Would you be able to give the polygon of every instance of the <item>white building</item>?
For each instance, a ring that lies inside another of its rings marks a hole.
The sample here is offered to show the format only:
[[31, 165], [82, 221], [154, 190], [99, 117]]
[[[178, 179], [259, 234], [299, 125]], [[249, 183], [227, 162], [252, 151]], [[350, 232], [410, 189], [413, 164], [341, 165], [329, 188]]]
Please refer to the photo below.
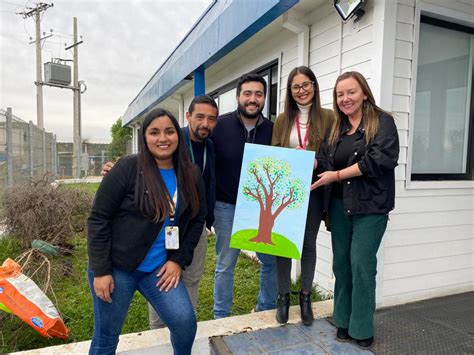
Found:
[[[262, 73], [270, 83], [265, 115], [274, 118], [283, 107], [287, 77], [291, 69], [299, 65], [307, 65], [317, 74], [323, 107], [332, 108], [332, 90], [336, 77], [344, 71], [357, 70], [366, 76], [379, 105], [395, 114], [401, 145], [399, 164], [396, 170], [396, 208], [390, 215], [390, 222], [378, 255], [377, 305], [384, 306], [474, 290], [474, 101], [473, 97], [474, 25], [474, 0], [366, 0], [365, 15], [355, 23], [353, 18], [343, 24], [331, 0], [218, 0], [212, 3], [193, 28], [129, 106], [124, 116], [125, 123], [134, 129], [134, 137], [145, 113], [155, 106], [165, 107], [175, 113], [183, 124], [185, 111], [195, 92], [211, 94], [218, 102], [222, 113], [236, 109], [234, 84], [240, 75], [252, 71]], [[323, 289], [331, 291], [334, 284], [330, 238], [323, 225], [318, 238], [318, 257], [315, 281]]]

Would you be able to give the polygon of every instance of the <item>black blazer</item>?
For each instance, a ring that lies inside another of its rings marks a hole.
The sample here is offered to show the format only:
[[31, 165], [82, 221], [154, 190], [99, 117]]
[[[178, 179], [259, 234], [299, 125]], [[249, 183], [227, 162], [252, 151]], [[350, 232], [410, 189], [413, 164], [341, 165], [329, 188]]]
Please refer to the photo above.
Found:
[[[343, 202], [346, 213], [350, 215], [359, 214], [386, 214], [393, 210], [395, 205], [395, 180], [394, 169], [398, 165], [399, 147], [399, 139], [397, 129], [393, 117], [383, 112], [379, 116], [379, 128], [372, 142], [367, 145], [365, 139], [365, 129], [361, 123], [355, 133], [356, 137], [347, 167], [357, 163], [363, 175], [342, 181], [343, 189]], [[334, 146], [330, 146], [326, 140], [321, 149], [318, 159], [318, 168], [320, 164], [324, 171], [334, 171], [334, 155], [340, 140]], [[331, 185], [327, 185], [325, 190], [326, 211], [329, 204]], [[343, 122], [341, 126], [341, 134], [351, 129], [349, 122]]]
[[[138, 158], [136, 154], [120, 159], [113, 168], [104, 178], [96, 194], [88, 221], [88, 250], [90, 267], [95, 277], [111, 274], [113, 266], [128, 272], [134, 271], [144, 259], [162, 227], [162, 223], [156, 223], [150, 218], [143, 215], [135, 206], [135, 188], [137, 177]], [[200, 202], [199, 213], [191, 220], [189, 203], [178, 196], [178, 209], [176, 215], [176, 219], [179, 232], [180, 248], [176, 250], [168, 250], [168, 259], [178, 263], [183, 269], [191, 263], [194, 249], [198, 242], [203, 229], [207, 212], [204, 187], [198, 168], [195, 173], [200, 177], [198, 187]]]

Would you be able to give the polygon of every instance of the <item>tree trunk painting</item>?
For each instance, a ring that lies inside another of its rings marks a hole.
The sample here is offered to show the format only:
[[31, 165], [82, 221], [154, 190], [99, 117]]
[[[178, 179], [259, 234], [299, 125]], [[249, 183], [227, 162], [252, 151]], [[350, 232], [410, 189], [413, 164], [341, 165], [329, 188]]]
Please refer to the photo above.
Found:
[[257, 236], [250, 240], [254, 242], [259, 242], [273, 245], [271, 238], [271, 234], [274, 224], [275, 219], [272, 214], [270, 210], [261, 210], [260, 213], [258, 232]]
[[260, 206], [258, 234], [249, 241], [273, 245], [272, 236], [272, 231], [276, 220], [281, 213], [286, 208], [295, 208], [300, 206], [304, 199], [304, 194], [301, 181], [298, 179], [290, 179], [291, 171], [290, 165], [287, 162], [269, 157], [264, 157], [249, 163], [247, 171], [247, 180], [243, 188], [244, 197], [252, 201], [256, 201]]

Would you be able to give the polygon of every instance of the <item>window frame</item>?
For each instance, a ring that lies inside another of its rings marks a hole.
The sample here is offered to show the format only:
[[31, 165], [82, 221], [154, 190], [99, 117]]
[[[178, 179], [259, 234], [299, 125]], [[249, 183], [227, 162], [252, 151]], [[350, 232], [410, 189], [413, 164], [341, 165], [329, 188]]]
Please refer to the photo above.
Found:
[[[471, 36], [471, 77], [470, 100], [467, 109], [469, 110], [468, 123], [468, 132], [466, 136], [468, 140], [467, 146], [466, 169], [466, 173], [413, 173], [410, 171], [409, 178], [411, 182], [444, 181], [470, 181], [474, 180], [474, 92], [474, 54], [474, 40]], [[464, 32], [474, 36], [474, 27], [470, 27], [459, 23], [446, 21], [438, 18], [429, 14], [420, 13], [418, 27], [417, 36], [414, 43], [419, 43], [419, 35], [421, 28], [421, 23], [424, 23], [443, 28]], [[415, 113], [416, 90], [417, 86], [416, 77], [418, 66], [419, 44], [415, 49], [416, 53], [413, 62], [413, 74], [412, 97], [415, 97], [412, 103], [411, 112], [412, 121], [416, 120]], [[410, 143], [411, 157], [413, 153], [413, 139]], [[414, 134], [414, 124], [409, 127]], [[412, 167], [412, 159], [410, 159], [410, 170]]]

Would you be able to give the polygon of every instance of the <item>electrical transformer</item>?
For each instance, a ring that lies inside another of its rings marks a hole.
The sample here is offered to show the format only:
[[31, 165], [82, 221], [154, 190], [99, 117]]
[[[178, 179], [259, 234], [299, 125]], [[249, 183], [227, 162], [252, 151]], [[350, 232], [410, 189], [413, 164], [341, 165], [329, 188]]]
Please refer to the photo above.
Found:
[[56, 63], [50, 62], [44, 63], [45, 82], [56, 84], [64, 85], [68, 86], [71, 82], [71, 67], [67, 65]]

